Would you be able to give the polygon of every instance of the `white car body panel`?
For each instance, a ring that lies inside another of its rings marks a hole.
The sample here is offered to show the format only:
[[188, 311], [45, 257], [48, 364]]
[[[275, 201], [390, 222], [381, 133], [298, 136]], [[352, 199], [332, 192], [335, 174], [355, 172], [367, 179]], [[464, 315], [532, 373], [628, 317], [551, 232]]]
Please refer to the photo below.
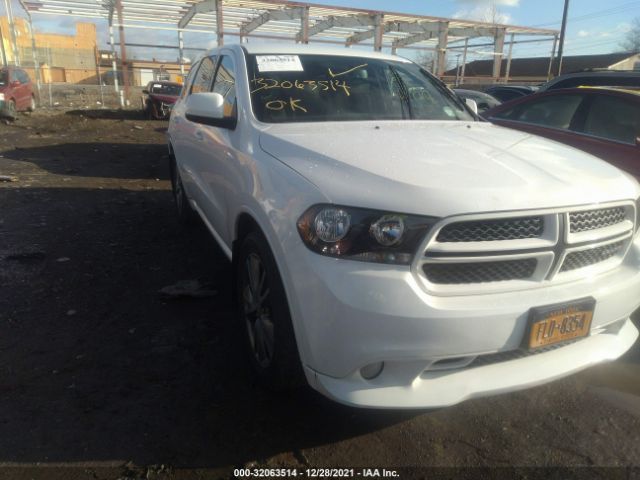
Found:
[[[542, 211], [550, 214], [605, 205], [624, 205], [631, 219], [640, 190], [636, 181], [603, 161], [575, 149], [545, 139], [485, 123], [456, 121], [388, 121], [264, 124], [252, 115], [243, 46], [251, 53], [326, 54], [403, 60], [395, 56], [321, 47], [260, 45], [226, 46], [220, 52], [234, 56], [237, 72], [237, 128], [231, 131], [187, 121], [182, 98], [172, 110], [168, 139], [189, 197], [228, 256], [232, 255], [239, 216], [248, 214], [262, 230], [273, 252], [287, 295], [300, 356], [310, 385], [333, 399], [351, 405], [384, 408], [442, 407], [478, 396], [523, 388], [549, 381], [601, 361], [615, 359], [631, 347], [639, 333], [628, 318], [640, 303], [640, 240], [627, 238], [624, 253], [605, 271], [585, 269], [577, 276], [558, 281], [511, 285], [503, 291], [491, 287], [434, 292], [421, 280], [419, 254], [410, 266], [387, 265], [324, 257], [304, 246], [295, 223], [310, 206], [325, 203], [439, 217], [444, 224], [457, 216], [474, 219], [474, 215], [508, 216], [521, 211]], [[595, 298], [596, 306], [590, 337], [552, 351], [468, 369], [427, 372], [437, 360], [512, 352], [522, 344], [530, 308], [570, 301], [586, 297]], [[381, 376], [369, 381], [360, 376], [359, 369], [374, 362], [386, 362]]]

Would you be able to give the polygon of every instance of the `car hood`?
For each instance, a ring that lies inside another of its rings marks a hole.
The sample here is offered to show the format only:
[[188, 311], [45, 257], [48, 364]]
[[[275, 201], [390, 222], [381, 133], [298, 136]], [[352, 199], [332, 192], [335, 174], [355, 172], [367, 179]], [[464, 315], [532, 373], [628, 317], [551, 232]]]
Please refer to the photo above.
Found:
[[557, 207], [636, 198], [640, 193], [638, 185], [631, 177], [603, 161], [581, 151], [543, 138], [482, 122], [446, 122], [426, 121], [388, 122], [341, 122], [284, 124], [268, 126], [260, 135], [260, 147], [315, 184], [331, 203], [441, 216], [470, 212]]

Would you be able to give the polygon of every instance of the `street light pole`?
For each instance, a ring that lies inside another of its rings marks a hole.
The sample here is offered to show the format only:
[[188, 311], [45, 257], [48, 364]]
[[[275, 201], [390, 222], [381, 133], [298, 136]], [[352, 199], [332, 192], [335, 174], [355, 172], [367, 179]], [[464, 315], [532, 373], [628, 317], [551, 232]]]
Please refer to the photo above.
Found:
[[565, 0], [561, 28], [559, 40], [558, 53], [558, 61], [557, 65], [556, 76], [561, 74], [563, 55], [563, 50], [565, 38], [566, 27], [568, 10], [569, 6], [569, 0]]

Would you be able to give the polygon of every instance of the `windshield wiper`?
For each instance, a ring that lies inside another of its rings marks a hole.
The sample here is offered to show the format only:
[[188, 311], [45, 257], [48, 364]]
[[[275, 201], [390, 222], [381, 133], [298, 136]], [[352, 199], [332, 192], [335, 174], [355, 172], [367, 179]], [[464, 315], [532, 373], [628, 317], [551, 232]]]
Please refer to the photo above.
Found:
[[401, 102], [403, 117], [405, 120], [404, 106], [402, 106], [403, 96], [405, 100], [406, 98], [406, 102], [409, 114], [409, 119], [414, 119], [413, 111], [410, 99], [409, 92], [406, 86], [399, 75], [394, 68], [390, 66], [390, 70], [397, 84], [401, 94]]

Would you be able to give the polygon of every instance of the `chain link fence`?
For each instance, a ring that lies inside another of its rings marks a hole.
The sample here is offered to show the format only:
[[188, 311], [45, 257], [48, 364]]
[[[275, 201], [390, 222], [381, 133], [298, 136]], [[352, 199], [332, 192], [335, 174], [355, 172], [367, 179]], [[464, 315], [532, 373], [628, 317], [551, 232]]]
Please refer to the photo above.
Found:
[[119, 62], [117, 68], [113, 70], [113, 58], [111, 52], [77, 48], [67, 49], [38, 46], [34, 48], [19, 48], [20, 67], [28, 74], [37, 90], [38, 101], [40, 108], [120, 108], [123, 103], [125, 108], [143, 108], [143, 91], [150, 82], [167, 81], [182, 83], [184, 76], [188, 73], [189, 65], [180, 66], [174, 63], [165, 63], [157, 61], [147, 61], [129, 60], [126, 72], [122, 68]]

